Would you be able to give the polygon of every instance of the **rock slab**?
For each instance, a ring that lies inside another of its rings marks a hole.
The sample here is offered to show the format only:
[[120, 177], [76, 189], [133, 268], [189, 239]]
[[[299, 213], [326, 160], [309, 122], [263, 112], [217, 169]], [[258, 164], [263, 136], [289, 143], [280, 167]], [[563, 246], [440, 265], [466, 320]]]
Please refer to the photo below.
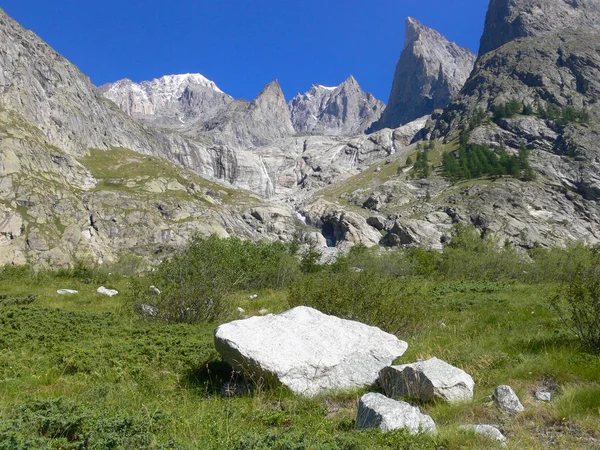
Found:
[[380, 382], [387, 396], [394, 398], [411, 397], [427, 402], [435, 400], [450, 402], [470, 401], [473, 397], [474, 382], [471, 376], [462, 370], [436, 358], [405, 365], [385, 367], [380, 373]]
[[405, 428], [412, 434], [423, 432], [432, 434], [436, 433], [436, 425], [431, 417], [421, 413], [419, 407], [414, 407], [405, 402], [391, 399], [377, 393], [370, 393], [361, 397], [358, 408], [356, 423], [356, 429], [380, 428], [383, 433], [390, 431]]
[[101, 295], [105, 295], [109, 297], [112, 297], [119, 294], [117, 290], [109, 289], [103, 286], [102, 286], [97, 289], [97, 293]]
[[313, 396], [332, 390], [347, 390], [370, 385], [376, 381], [380, 370], [405, 352], [408, 345], [394, 336], [374, 327], [324, 314], [314, 309], [300, 306], [280, 314], [235, 321], [220, 326], [216, 329], [214, 339], [216, 349], [225, 361], [255, 382], [271, 382], [280, 383], [298, 395]]
[[514, 414], [519, 413], [524, 411], [524, 408], [520, 401], [518, 397], [511, 387], [506, 385], [501, 385], [496, 388], [494, 396], [494, 399], [499, 408], [503, 411], [510, 414]]
[[459, 429], [472, 432], [486, 437], [493, 440], [504, 443], [506, 442], [506, 438], [499, 429], [491, 425], [465, 425], [459, 427]]

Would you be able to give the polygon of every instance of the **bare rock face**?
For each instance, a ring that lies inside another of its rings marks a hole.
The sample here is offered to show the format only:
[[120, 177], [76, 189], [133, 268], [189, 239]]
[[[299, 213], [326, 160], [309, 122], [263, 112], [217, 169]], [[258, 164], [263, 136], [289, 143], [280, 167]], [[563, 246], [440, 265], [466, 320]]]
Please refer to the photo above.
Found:
[[264, 146], [277, 140], [294, 135], [295, 131], [291, 121], [290, 114], [284, 95], [278, 82], [274, 80], [264, 88], [255, 100], [248, 102], [238, 100], [231, 103], [212, 119], [188, 131], [188, 135], [197, 137], [206, 136], [215, 144], [226, 145], [236, 148], [248, 148]]
[[472, 71], [476, 56], [468, 50], [450, 42], [435, 30], [425, 27], [415, 19], [409, 17], [406, 21], [406, 30], [405, 45], [398, 63], [388, 104], [380, 120], [371, 127], [371, 131], [387, 128], [394, 128], [430, 114], [436, 109], [444, 108], [460, 90]]
[[313, 134], [339, 136], [350, 136], [360, 134], [366, 131], [372, 123], [379, 119], [384, 109], [385, 105], [371, 94], [363, 91], [352, 75], [343, 83], [336, 87], [329, 87], [314, 85], [306, 94], [297, 94], [289, 104], [292, 122], [296, 131], [303, 134]]
[[127, 114], [151, 126], [181, 130], [193, 123], [205, 121], [213, 117], [228, 104], [232, 102], [233, 98], [221, 91], [215, 83], [198, 74], [182, 74], [165, 76], [155, 80], [138, 83], [126, 79], [101, 86], [100, 90], [106, 98], [110, 99]]
[[370, 385], [376, 381], [379, 370], [406, 352], [407, 344], [375, 327], [327, 315], [309, 307], [297, 307], [281, 314], [240, 320], [219, 326], [215, 332], [215, 347], [225, 361], [255, 383], [266, 382], [276, 382], [286, 386], [296, 394], [310, 396], [333, 390], [349, 390]]
[[521, 38], [551, 34], [559, 30], [567, 30], [580, 31], [584, 29], [600, 30], [600, 4], [595, 0], [491, 0], [486, 18], [485, 30], [481, 40], [480, 49], [480, 56], [500, 47], [508, 42]]

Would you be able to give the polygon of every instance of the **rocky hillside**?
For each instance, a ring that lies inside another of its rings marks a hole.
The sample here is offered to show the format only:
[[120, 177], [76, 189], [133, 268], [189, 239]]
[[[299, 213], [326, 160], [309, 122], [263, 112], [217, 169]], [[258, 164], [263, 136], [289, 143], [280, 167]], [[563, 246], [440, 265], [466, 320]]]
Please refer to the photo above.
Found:
[[289, 103], [293, 126], [298, 133], [307, 134], [342, 136], [350, 136], [364, 133], [375, 121], [379, 119], [386, 106], [371, 94], [363, 91], [354, 77], [350, 76], [345, 82], [336, 87], [327, 87], [319, 85], [313, 85], [309, 91], [303, 94], [297, 94]]
[[372, 131], [387, 128], [395, 128], [421, 117], [431, 114], [434, 110], [444, 108], [460, 90], [469, 76], [476, 58], [469, 50], [450, 42], [435, 30], [424, 26], [417, 20], [409, 17], [406, 21], [405, 45], [397, 66], [387, 107], [380, 120], [371, 127]]
[[233, 98], [221, 91], [215, 83], [198, 74], [186, 74], [165, 76], [158, 79], [136, 83], [126, 79], [101, 86], [100, 90], [106, 98], [110, 99], [126, 113], [142, 122], [152, 126], [179, 130], [188, 126], [192, 123], [205, 121], [213, 117], [228, 104], [232, 102]]
[[520, 38], [547, 35], [551, 36], [558, 30], [569, 30], [596, 29], [600, 28], [600, 4], [595, 0], [564, 0], [560, 1], [528, 0], [491, 0], [486, 19], [485, 30], [481, 40], [480, 53], [482, 55], [498, 48], [507, 43]]

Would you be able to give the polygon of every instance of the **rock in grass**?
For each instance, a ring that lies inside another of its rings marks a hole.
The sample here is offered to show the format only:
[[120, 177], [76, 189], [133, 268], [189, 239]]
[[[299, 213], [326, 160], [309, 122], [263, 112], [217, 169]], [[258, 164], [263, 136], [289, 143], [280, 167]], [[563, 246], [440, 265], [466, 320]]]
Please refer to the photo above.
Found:
[[459, 427], [460, 430], [470, 431], [496, 441], [504, 443], [506, 442], [506, 438], [499, 429], [493, 426], [489, 425], [464, 425]]
[[426, 361], [422, 361], [411, 364], [386, 367], [380, 371], [380, 382], [387, 396], [394, 398], [414, 398], [426, 402], [437, 400], [448, 402], [470, 401], [473, 397], [474, 382], [471, 376], [462, 370], [436, 358], [432, 358]]
[[154, 306], [146, 304], [140, 304], [138, 305], [137, 306], [138, 310], [143, 316], [150, 317], [154, 317], [158, 316], [159, 312], [158, 308]]
[[77, 290], [67, 289], [60, 289], [56, 291], [58, 295], [73, 295], [78, 294], [78, 292]]
[[327, 315], [309, 307], [297, 307], [279, 315], [259, 316], [222, 325], [215, 330], [215, 346], [222, 358], [236, 370], [240, 371], [256, 383], [273, 381], [287, 387], [296, 394], [310, 396], [333, 390], [348, 390], [373, 384], [377, 379], [380, 370], [405, 352], [408, 345], [394, 336], [372, 326]]
[[384, 433], [389, 431], [406, 428], [410, 433], [415, 434], [421, 432], [436, 433], [436, 425], [431, 417], [421, 413], [419, 407], [414, 407], [405, 402], [394, 400], [377, 393], [370, 393], [361, 397], [358, 408], [356, 423], [356, 429], [380, 428]]
[[516, 394], [510, 386], [505, 385], [501, 385], [496, 388], [494, 396], [494, 400], [499, 408], [503, 411], [510, 414], [514, 414], [519, 413], [524, 411], [524, 408]]
[[103, 286], [102, 286], [97, 289], [97, 293], [103, 295], [105, 295], [111, 297], [118, 295], [118, 291], [116, 290], [108, 289]]
[[535, 393], [535, 397], [537, 401], [544, 402], [550, 402], [552, 398], [552, 394], [551, 392], [541, 391], [536, 391]]

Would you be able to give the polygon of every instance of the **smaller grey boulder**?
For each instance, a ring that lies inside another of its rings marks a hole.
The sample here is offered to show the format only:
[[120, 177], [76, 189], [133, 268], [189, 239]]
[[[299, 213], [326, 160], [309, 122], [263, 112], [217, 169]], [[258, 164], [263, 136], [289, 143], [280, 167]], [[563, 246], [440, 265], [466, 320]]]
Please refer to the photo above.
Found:
[[496, 441], [504, 443], [506, 442], [506, 438], [499, 429], [491, 425], [465, 425], [458, 428], [461, 430], [470, 431]]
[[406, 397], [415, 398], [427, 402], [435, 400], [450, 402], [470, 401], [473, 397], [474, 382], [471, 376], [462, 370], [436, 358], [432, 358], [428, 360], [405, 365], [386, 367], [380, 371], [380, 382], [385, 394], [392, 398], [399, 398]]
[[535, 399], [541, 402], [550, 402], [552, 398], [552, 394], [551, 392], [543, 391], [535, 391]]
[[495, 393], [493, 397], [498, 407], [503, 411], [510, 414], [514, 414], [519, 413], [524, 411], [524, 408], [520, 401], [518, 397], [511, 387], [506, 385], [501, 385], [496, 388]]
[[118, 290], [108, 289], [103, 286], [102, 286], [97, 289], [97, 293], [103, 295], [105, 295], [109, 297], [114, 297], [112, 296], [118, 295]]
[[359, 403], [356, 421], [356, 429], [380, 428], [384, 433], [389, 431], [406, 428], [410, 433], [415, 434], [420, 432], [424, 432], [432, 434], [436, 433], [436, 425], [431, 417], [421, 413], [419, 407], [414, 407], [405, 402], [391, 399], [377, 393], [370, 393], [362, 396]]
[[78, 294], [78, 292], [77, 290], [67, 289], [60, 289], [56, 291], [58, 295], [73, 295]]

